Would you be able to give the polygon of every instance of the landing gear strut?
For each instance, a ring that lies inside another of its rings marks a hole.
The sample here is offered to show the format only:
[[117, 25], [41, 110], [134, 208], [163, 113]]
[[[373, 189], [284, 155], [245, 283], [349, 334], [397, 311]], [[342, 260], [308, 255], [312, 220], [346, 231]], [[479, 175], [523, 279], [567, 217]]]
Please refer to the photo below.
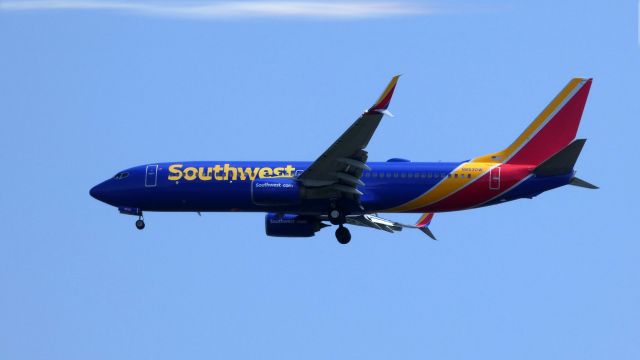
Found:
[[333, 209], [328, 213], [328, 220], [334, 225], [339, 225], [335, 232], [336, 238], [340, 244], [346, 244], [350, 242], [351, 238], [350, 232], [344, 225], [346, 222], [346, 214], [342, 210], [334, 204], [332, 205]]
[[330, 222], [334, 225], [341, 225], [345, 223], [346, 222], [345, 215], [338, 209], [334, 209], [329, 212], [328, 217]]
[[145, 223], [141, 215], [138, 220], [135, 223], [136, 228], [139, 230], [141, 230], [145, 228]]
[[351, 235], [349, 230], [341, 224], [340, 224], [338, 228], [335, 233], [336, 238], [340, 244], [347, 244], [349, 243], [351, 239]]

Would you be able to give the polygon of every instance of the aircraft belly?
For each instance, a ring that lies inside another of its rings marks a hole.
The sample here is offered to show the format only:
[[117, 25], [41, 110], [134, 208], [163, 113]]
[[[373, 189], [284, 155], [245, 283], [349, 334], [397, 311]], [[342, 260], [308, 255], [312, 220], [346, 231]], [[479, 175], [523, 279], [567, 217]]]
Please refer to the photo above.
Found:
[[169, 184], [158, 189], [148, 200], [147, 205], [145, 210], [155, 211], [251, 211], [253, 206], [251, 201], [250, 186], [250, 182], [236, 182], [220, 181], [215, 183], [209, 182], [200, 182]]
[[544, 177], [532, 176], [503, 194], [503, 195], [482, 205], [484, 206], [493, 205], [509, 201], [525, 198], [532, 198], [542, 193], [568, 184], [573, 176], [573, 172], [568, 174], [559, 176], [548, 176]]

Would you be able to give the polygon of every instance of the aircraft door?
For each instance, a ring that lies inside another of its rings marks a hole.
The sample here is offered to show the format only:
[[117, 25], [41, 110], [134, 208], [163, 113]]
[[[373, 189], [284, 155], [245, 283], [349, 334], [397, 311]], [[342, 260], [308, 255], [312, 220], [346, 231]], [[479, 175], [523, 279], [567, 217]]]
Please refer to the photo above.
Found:
[[157, 172], [158, 166], [157, 164], [155, 165], [147, 165], [146, 169], [145, 186], [146, 187], [155, 187], [157, 183]]
[[496, 167], [490, 170], [489, 179], [489, 188], [492, 190], [499, 190], [500, 188], [500, 176], [501, 172], [500, 171], [500, 167]]

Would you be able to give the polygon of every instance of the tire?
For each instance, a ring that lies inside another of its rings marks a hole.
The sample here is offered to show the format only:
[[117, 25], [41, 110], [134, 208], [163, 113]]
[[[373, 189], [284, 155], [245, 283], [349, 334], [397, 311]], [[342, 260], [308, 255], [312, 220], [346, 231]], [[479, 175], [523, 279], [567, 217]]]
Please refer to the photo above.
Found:
[[336, 239], [337, 239], [339, 243], [344, 245], [349, 243], [351, 239], [351, 235], [349, 229], [343, 226], [339, 226], [335, 233]]

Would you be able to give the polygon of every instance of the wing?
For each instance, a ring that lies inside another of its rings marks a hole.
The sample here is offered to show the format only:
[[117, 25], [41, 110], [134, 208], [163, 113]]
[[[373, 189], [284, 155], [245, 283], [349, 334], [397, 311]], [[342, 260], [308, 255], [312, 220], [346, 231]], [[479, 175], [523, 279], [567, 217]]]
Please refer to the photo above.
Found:
[[348, 216], [346, 219], [347, 223], [354, 225], [368, 227], [393, 233], [394, 232], [400, 231], [404, 228], [418, 229], [434, 240], [437, 240], [428, 227], [434, 215], [433, 213], [424, 213], [415, 225], [409, 225], [396, 222], [378, 217], [374, 215], [368, 214], [353, 216]]
[[338, 193], [356, 198], [363, 194], [355, 186], [364, 185], [360, 178], [364, 170], [368, 170], [367, 162], [367, 153], [365, 149], [384, 115], [391, 114], [387, 110], [400, 75], [393, 78], [375, 104], [361, 115], [336, 141], [302, 173], [297, 178], [307, 187], [314, 187], [321, 188], [326, 191], [316, 191], [314, 198], [327, 198]]

